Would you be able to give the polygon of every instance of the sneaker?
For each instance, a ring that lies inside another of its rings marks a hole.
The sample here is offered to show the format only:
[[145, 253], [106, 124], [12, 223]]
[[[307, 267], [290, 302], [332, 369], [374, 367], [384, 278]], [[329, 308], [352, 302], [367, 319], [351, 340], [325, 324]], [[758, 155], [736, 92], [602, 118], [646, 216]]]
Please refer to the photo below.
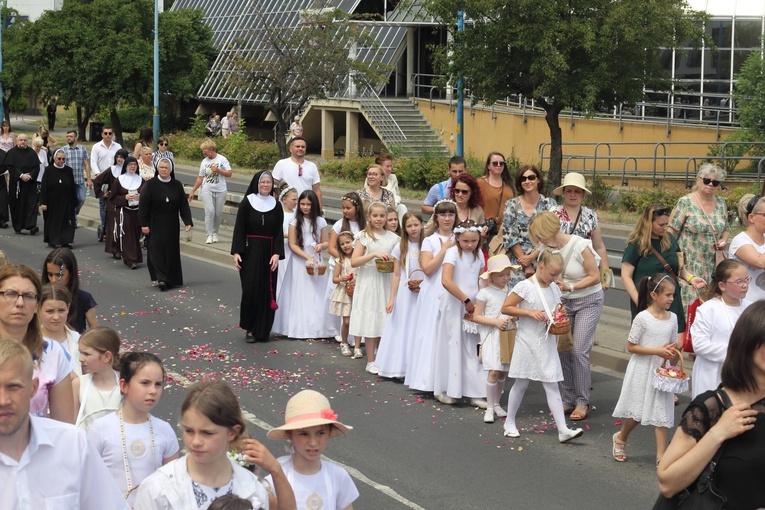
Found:
[[454, 398], [450, 397], [445, 393], [440, 393], [442, 394], [435, 395], [435, 399], [441, 403], [447, 405], [452, 405], [456, 402]]
[[365, 370], [369, 373], [375, 375], [379, 374], [379, 368], [373, 363], [367, 363]]
[[500, 405], [499, 406], [498, 404], [494, 406], [494, 414], [498, 417], [502, 418], [507, 416], [507, 412], [502, 409]]
[[470, 405], [471, 405], [480, 409], [487, 409], [488, 406], [486, 400], [478, 398], [472, 398], [470, 401]]
[[559, 433], [559, 443], [565, 443], [573, 439], [580, 437], [584, 431], [580, 427], [575, 429], [571, 429], [565, 433]]
[[484, 423], [494, 423], [495, 421], [495, 414], [493, 410], [494, 409], [487, 409], [484, 414], [484, 418], [483, 419]]
[[353, 351], [353, 359], [359, 359], [363, 358], [363, 354], [361, 350], [362, 349], [356, 348]]
[[352, 352], [350, 346], [346, 343], [341, 343], [341, 347], [340, 345], [342, 355], [347, 357], [352, 355]]
[[212, 236], [212, 242], [214, 243], [218, 243], [219, 241], [219, 239], [217, 233], [214, 233]]
[[206, 239], [206, 244], [212, 244], [213, 242], [213, 237], [212, 235], [208, 235]]

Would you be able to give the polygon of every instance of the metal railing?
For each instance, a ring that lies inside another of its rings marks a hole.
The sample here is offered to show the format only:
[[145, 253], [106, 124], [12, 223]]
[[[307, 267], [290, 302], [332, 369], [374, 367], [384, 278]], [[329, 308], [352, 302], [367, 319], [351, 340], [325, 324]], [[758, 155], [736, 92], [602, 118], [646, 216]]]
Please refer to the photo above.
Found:
[[388, 109], [373, 89], [367, 86], [358, 95], [359, 100], [362, 108], [370, 118], [372, 126], [379, 130], [386, 145], [394, 145], [406, 142], [407, 137]]

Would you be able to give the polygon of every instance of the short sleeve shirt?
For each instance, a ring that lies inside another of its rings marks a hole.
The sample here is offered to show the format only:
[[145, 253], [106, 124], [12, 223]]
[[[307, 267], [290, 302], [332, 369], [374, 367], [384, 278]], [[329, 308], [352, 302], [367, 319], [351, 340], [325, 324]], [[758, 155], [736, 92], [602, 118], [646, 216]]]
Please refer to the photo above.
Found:
[[200, 169], [199, 176], [203, 177], [203, 189], [213, 192], [226, 192], [227, 188], [226, 183], [226, 178], [219, 173], [213, 173], [211, 169], [212, 165], [217, 165], [220, 169], [228, 171], [232, 169], [229, 162], [224, 156], [217, 154], [215, 158], [205, 158], [200, 165]]
[[312, 189], [313, 185], [320, 184], [320, 178], [318, 169], [313, 162], [306, 160], [301, 164], [296, 163], [290, 158], [286, 158], [277, 162], [273, 170], [273, 176], [275, 180], [286, 182], [290, 187], [294, 187], [297, 191], [299, 196], [304, 191]]

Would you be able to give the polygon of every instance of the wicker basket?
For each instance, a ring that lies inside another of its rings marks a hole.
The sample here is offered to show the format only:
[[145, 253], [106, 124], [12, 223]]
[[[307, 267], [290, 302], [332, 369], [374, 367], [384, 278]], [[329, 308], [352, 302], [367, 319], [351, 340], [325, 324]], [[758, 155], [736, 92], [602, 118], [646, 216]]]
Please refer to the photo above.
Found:
[[317, 274], [321, 276], [325, 274], [327, 270], [327, 266], [322, 264], [313, 263], [313, 264], [310, 263], [306, 265], [306, 270], [309, 275], [313, 276]]
[[353, 297], [354, 292], [356, 283], [355, 281], [349, 281], [345, 283], [345, 291], [348, 297]]
[[383, 273], [392, 273], [394, 269], [394, 261], [392, 260], [387, 261], [377, 258], [375, 260], [375, 264], [378, 272]]
[[417, 272], [425, 273], [422, 269], [416, 269], [409, 273], [408, 277], [409, 279], [407, 283], [408, 287], [411, 292], [419, 292], [421, 283], [422, 283], [423, 279], [411, 279], [412, 275]]
[[682, 354], [677, 349], [673, 349], [679, 357], [680, 363], [680, 367], [667, 366], [668, 359], [664, 359], [660, 367], [655, 370], [653, 380], [653, 387], [658, 390], [666, 392], [677, 393], [682, 393], [687, 391], [689, 387], [689, 376], [684, 370], [684, 362]]
[[557, 335], [562, 335], [570, 332], [571, 328], [570, 322], [567, 317], [565, 320], [551, 324], [549, 331], [550, 334]]

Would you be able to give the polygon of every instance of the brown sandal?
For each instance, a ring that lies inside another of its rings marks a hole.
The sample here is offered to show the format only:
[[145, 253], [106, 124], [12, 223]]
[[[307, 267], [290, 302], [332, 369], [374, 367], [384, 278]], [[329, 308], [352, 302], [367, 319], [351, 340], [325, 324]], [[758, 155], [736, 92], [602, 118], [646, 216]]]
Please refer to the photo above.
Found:
[[583, 412], [575, 408], [571, 413], [569, 418], [573, 421], [580, 421], [586, 419], [588, 415], [591, 410], [591, 408], [589, 404], [583, 407], [587, 409]]
[[614, 459], [618, 462], [623, 462], [627, 461], [627, 458], [625, 450], [626, 443], [618, 438], [620, 432], [616, 432], [612, 438], [612, 455]]

